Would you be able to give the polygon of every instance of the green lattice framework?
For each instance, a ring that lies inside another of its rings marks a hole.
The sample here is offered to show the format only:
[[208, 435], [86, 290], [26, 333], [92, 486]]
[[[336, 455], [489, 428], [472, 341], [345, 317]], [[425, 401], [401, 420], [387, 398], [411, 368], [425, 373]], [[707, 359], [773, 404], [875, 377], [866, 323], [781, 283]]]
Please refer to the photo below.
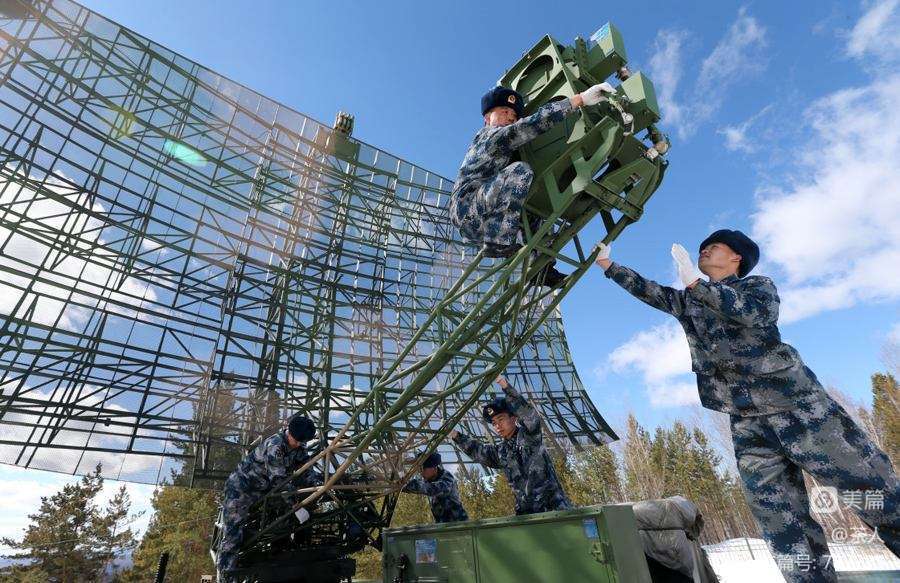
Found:
[[[99, 461], [108, 477], [154, 483], [188, 463], [197, 486], [230, 470], [216, 465], [217, 451], [239, 448], [268, 433], [294, 411], [308, 412], [328, 436], [343, 436], [323, 452], [330, 472], [381, 467], [381, 480], [365, 487], [375, 497], [394, 491], [409, 469], [400, 460], [406, 452], [437, 442], [457, 420], [471, 434], [488, 434], [470, 407], [501, 368], [540, 405], [549, 435], [559, 446], [608, 441], [615, 437], [586, 395], [569, 355], [557, 306], [566, 290], [536, 296], [518, 283], [523, 264], [533, 271], [541, 266], [523, 253], [511, 262], [472, 264], [473, 250], [461, 244], [446, 219], [450, 181], [349, 137], [214, 73], [74, 3], [62, 0], [21, 5], [30, 19], [0, 19], [0, 409], [0, 462], [70, 473], [86, 473]], [[532, 247], [554, 229], [559, 247], [590, 217], [573, 223], [548, 221]], [[589, 258], [578, 250], [579, 274]]]
[[[663, 175], [662, 137], [651, 124], [659, 117], [649, 80], [624, 72], [625, 56], [617, 30], [607, 25], [591, 41], [566, 48], [547, 36], [500, 80], [530, 96], [529, 111], [551, 99], [567, 96], [618, 70], [624, 80], [611, 104], [585, 110], [522, 154], [538, 174], [528, 211], [546, 220], [511, 261], [483, 261], [458, 239], [445, 214], [452, 182], [350, 137], [352, 119], [340, 115], [335, 130], [222, 77], [68, 0], [13, 2], [24, 18], [0, 19], [0, 442], [0, 462], [70, 473], [88, 472], [100, 461], [106, 477], [154, 483], [178, 470], [196, 486], [215, 486], [230, 470], [233, 456], [295, 412], [311, 414], [326, 437], [315, 463], [326, 476], [325, 487], [302, 493], [305, 505], [323, 497], [340, 506], [333, 490], [354, 489], [354, 508], [378, 503], [379, 524], [388, 521], [399, 484], [410, 476], [409, 452], [437, 448], [452, 426], [491, 438], [473, 406], [500, 370], [526, 391], [542, 412], [548, 439], [562, 449], [616, 438], [585, 393], [568, 350], [557, 305], [592, 262], [575, 235], [599, 212], [611, 240], [639, 216]], [[565, 287], [552, 293], [525, 285], [553, 257], [575, 269]], [[439, 447], [451, 462], [470, 463], [445, 444]], [[633, 135], [645, 128], [656, 149], [650, 149]]]

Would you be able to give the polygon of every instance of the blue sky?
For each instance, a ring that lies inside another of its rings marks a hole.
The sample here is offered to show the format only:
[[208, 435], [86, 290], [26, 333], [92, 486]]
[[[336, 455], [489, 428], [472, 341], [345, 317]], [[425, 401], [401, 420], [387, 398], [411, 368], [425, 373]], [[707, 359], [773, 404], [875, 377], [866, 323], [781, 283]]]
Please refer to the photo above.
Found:
[[[668, 248], [677, 241], [692, 249], [715, 227], [741, 228], [759, 240], [763, 257], [757, 272], [773, 276], [783, 296], [782, 331], [824, 383], [839, 388], [855, 400], [869, 402], [869, 374], [886, 368], [882, 355], [892, 339], [900, 343], [900, 171], [896, 162], [900, 151], [900, 73], [900, 8], [897, 0], [850, 2], [563, 3], [389, 2], [131, 2], [83, 0], [88, 7], [216, 71], [318, 119], [330, 122], [339, 108], [357, 116], [353, 136], [452, 178], [470, 139], [481, 123], [478, 99], [519, 56], [545, 33], [567, 44], [611, 21], [623, 32], [632, 70], [644, 70], [655, 82], [663, 110], [662, 127], [671, 135], [670, 172], [641, 219], [614, 244], [612, 258], [668, 285], [676, 280]], [[696, 415], [696, 395], [683, 336], [667, 317], [635, 301], [594, 269], [562, 303], [571, 352], [594, 402], [615, 428], [631, 410], [648, 427]], [[0, 468], [0, 481], [7, 484], [26, 478], [19, 470]], [[601, 237], [597, 224], [583, 236], [590, 243]], [[12, 514], [0, 516], [0, 531], [15, 521]]]

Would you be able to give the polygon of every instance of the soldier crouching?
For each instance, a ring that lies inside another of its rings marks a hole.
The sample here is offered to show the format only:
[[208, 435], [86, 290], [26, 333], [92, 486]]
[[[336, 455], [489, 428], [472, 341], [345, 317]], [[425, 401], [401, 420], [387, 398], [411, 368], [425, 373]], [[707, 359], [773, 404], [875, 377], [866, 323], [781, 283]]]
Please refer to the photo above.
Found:
[[[485, 257], [511, 257], [521, 246], [520, 235], [522, 228], [521, 221], [523, 206], [534, 176], [532, 169], [525, 162], [513, 160], [516, 150], [548, 130], [581, 107], [595, 105], [606, 99], [603, 93], [614, 93], [614, 88], [605, 82], [594, 86], [572, 98], [549, 102], [527, 117], [522, 118], [524, 111], [524, 98], [514, 90], [498, 86], [487, 92], [481, 99], [481, 109], [485, 125], [476, 134], [464, 158], [452, 191], [450, 203], [450, 220], [466, 241], [481, 245]], [[553, 287], [559, 284], [565, 276], [549, 267], [544, 274], [544, 284]]]
[[438, 523], [462, 521], [468, 520], [468, 515], [461, 501], [456, 481], [452, 473], [442, 467], [442, 459], [439, 453], [433, 452], [423, 462], [421, 474], [407, 483], [403, 488], [404, 492], [423, 495], [428, 497], [430, 507], [434, 520]]

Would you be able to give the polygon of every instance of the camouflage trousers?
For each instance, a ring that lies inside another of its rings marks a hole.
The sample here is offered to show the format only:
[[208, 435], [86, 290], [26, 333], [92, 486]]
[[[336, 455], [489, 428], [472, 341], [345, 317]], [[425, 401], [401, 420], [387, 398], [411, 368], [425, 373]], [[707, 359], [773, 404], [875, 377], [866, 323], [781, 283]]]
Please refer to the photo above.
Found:
[[535, 174], [525, 162], [515, 162], [502, 169], [495, 178], [485, 183], [476, 191], [466, 194], [451, 202], [451, 220], [467, 241], [478, 243], [487, 243], [499, 246], [510, 245], [517, 242], [521, 227], [521, 216], [523, 205]]
[[[888, 457], [866, 435], [839, 404], [823, 392], [822, 398], [807, 408], [760, 416], [731, 416], [731, 426], [736, 457], [747, 501], [787, 582], [837, 581], [823, 529], [813, 517], [801, 470], [808, 472], [821, 486], [837, 489], [813, 491], [817, 511], [837, 509], [837, 505], [821, 504], [835, 498], [852, 502], [853, 509], [863, 521], [871, 527], [894, 554], [900, 556], [900, 483]], [[869, 492], [876, 503], [868, 504]]]
[[222, 538], [217, 555], [217, 567], [220, 583], [230, 583], [228, 579], [229, 573], [237, 568], [238, 553], [241, 546], [243, 533], [240, 522], [246, 518], [249, 507], [253, 504], [254, 498], [240, 492], [235, 488], [230, 487], [230, 481], [225, 486], [225, 494], [223, 502], [223, 529]]

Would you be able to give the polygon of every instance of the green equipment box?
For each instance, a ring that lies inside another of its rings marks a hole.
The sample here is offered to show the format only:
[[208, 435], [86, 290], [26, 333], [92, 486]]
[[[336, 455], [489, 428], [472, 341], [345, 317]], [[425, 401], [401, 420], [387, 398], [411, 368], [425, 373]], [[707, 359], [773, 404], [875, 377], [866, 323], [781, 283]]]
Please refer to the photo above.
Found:
[[587, 582], [647, 583], [651, 581], [631, 507], [626, 505], [584, 507], [572, 510], [472, 521], [388, 529], [384, 532], [383, 563], [384, 583], [554, 583]]

